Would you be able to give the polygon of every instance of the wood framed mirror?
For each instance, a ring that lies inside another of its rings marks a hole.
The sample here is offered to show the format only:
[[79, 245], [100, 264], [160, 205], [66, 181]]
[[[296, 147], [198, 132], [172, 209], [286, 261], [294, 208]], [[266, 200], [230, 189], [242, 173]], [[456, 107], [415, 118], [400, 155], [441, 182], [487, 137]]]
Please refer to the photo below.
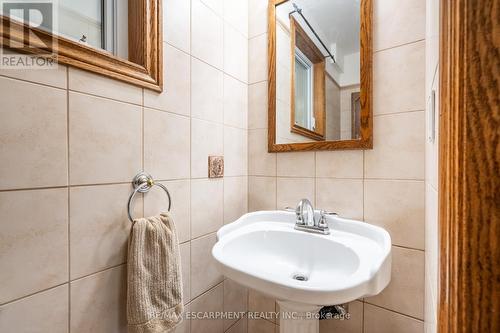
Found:
[[369, 149], [373, 148], [372, 75], [372, 0], [344, 1], [300, 0], [269, 0], [268, 15], [269, 32], [268, 37], [268, 152], [282, 152], [316, 150]]
[[10, 59], [20, 54], [33, 55], [37, 60], [46, 59], [47, 63], [64, 64], [82, 69], [156, 91], [161, 92], [163, 84], [162, 53], [162, 0], [65, 0], [47, 1], [42, 3], [30, 2], [2, 1], [0, 11], [0, 44], [3, 55], [10, 51]]

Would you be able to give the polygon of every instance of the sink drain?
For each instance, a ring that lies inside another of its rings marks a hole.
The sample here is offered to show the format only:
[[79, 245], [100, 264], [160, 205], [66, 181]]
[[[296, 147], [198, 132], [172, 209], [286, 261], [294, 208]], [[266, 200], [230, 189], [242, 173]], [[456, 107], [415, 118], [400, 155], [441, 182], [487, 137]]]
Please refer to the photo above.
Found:
[[308, 277], [302, 274], [294, 274], [292, 278], [298, 281], [307, 281], [308, 279]]

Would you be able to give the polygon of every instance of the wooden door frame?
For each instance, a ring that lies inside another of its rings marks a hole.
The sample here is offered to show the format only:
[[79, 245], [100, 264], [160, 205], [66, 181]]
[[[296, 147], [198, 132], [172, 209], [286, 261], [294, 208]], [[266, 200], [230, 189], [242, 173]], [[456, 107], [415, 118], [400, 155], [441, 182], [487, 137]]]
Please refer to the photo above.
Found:
[[500, 69], [500, 25], [498, 21], [500, 6], [495, 0], [441, 0], [440, 84], [439, 197], [440, 264], [438, 327], [440, 333], [478, 332], [500, 332], [500, 221], [500, 191], [499, 187], [500, 147], [500, 113], [499, 109]]

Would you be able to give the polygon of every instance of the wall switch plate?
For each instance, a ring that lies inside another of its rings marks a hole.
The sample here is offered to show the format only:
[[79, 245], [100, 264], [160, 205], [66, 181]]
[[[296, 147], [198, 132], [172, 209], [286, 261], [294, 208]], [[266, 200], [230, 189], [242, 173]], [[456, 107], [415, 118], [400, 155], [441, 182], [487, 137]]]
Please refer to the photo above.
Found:
[[219, 178], [223, 177], [224, 173], [224, 157], [222, 156], [209, 156], [208, 161], [208, 168], [209, 178]]
[[435, 141], [435, 137], [436, 115], [436, 94], [435, 90], [431, 90], [431, 95], [429, 99], [428, 110], [428, 119], [427, 123], [428, 129], [428, 142], [432, 143]]

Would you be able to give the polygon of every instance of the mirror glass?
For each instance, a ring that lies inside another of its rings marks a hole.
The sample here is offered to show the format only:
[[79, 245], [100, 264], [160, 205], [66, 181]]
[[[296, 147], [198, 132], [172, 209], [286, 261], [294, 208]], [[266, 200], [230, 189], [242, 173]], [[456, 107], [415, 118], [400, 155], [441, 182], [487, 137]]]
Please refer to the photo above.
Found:
[[360, 0], [290, 0], [276, 6], [276, 144], [322, 141], [332, 141], [360, 139]]
[[[37, 26], [52, 33], [78, 42], [95, 48], [105, 50], [123, 59], [128, 59], [128, 1], [118, 0], [59, 0], [53, 4], [57, 6], [56, 12], [51, 25], [51, 29], [45, 29], [40, 13], [31, 9], [29, 20], [32, 26]], [[26, 18], [22, 18], [28, 12], [23, 10], [13, 10], [8, 12], [11, 18], [22, 21]]]

